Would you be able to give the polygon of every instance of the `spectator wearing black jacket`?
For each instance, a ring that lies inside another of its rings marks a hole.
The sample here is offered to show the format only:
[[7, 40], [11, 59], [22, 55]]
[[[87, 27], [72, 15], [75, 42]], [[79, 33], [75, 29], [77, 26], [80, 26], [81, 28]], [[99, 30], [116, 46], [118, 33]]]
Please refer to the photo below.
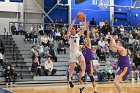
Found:
[[55, 53], [54, 47], [52, 47], [54, 46], [50, 47], [49, 51], [49, 55], [51, 59], [55, 60], [56, 63], [57, 61], [57, 57]]
[[138, 52], [137, 53], [133, 59], [133, 63], [135, 63], [136, 69], [139, 69], [140, 71], [140, 51]]
[[7, 66], [7, 67], [4, 72], [4, 74], [6, 85], [10, 85], [11, 83], [12, 75], [12, 71], [10, 66]]
[[58, 49], [57, 47], [58, 54], [60, 54], [60, 51], [64, 51], [64, 54], [66, 54], [66, 50], [63, 42], [62, 39], [58, 45]]

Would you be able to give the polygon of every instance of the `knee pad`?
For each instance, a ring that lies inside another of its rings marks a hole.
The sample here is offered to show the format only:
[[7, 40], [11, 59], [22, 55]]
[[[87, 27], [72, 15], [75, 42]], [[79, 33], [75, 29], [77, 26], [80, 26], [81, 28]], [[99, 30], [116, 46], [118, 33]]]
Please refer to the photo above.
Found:
[[94, 80], [93, 76], [90, 76], [91, 83], [92, 82], [94, 82]]

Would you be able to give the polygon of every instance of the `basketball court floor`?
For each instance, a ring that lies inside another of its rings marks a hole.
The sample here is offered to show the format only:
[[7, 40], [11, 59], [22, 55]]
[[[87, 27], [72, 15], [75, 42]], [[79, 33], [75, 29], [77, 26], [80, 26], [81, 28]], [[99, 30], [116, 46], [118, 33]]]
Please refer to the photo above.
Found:
[[[48, 85], [43, 84], [45, 85], [41, 84], [41, 85], [34, 84], [32, 85], [18, 85], [14, 87], [10, 86], [9, 87], [0, 89], [0, 93], [80, 93], [79, 90], [79, 86], [77, 85], [76, 84], [74, 88], [70, 88], [68, 84], [58, 84], [50, 85], [46, 84]], [[97, 88], [99, 93], [118, 93], [115, 88], [112, 82], [108, 82], [104, 83], [99, 83], [97, 84]], [[123, 87], [124, 93], [139, 93], [140, 91], [140, 83], [121, 83], [121, 84]], [[89, 83], [85, 85], [85, 88], [83, 93], [93, 93], [93, 89], [91, 84]]]

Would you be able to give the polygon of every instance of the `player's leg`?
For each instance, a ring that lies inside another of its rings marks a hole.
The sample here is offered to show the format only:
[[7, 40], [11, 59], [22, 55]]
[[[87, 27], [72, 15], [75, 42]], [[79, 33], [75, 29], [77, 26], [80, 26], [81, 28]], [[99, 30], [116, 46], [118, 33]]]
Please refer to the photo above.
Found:
[[74, 71], [74, 70], [76, 63], [72, 63], [70, 64], [69, 77], [69, 83], [71, 88], [75, 87], [74, 86], [72, 83], [72, 78]]
[[123, 93], [122, 87], [121, 87], [120, 83], [122, 80], [122, 79], [118, 74], [114, 80], [114, 84], [117, 89], [119, 92], [119, 93]]
[[79, 76], [81, 77], [79, 78], [80, 80], [79, 79], [80, 83], [80, 84], [84, 84], [83, 83], [85, 79], [84, 77], [85, 75], [85, 67], [86, 69], [85, 59], [83, 55], [82, 55], [77, 59], [79, 60], [79, 64], [81, 68], [81, 70], [79, 74], [81, 74]]
[[82, 93], [84, 88], [85, 74], [85, 67], [86, 69], [85, 59], [83, 55], [82, 55], [77, 59], [79, 60], [79, 64], [81, 68], [81, 70], [79, 74], [80, 88], [80, 93]]
[[[90, 77], [90, 80], [91, 80], [94, 90], [94, 93], [98, 93], [96, 88], [96, 82], [95, 81], [92, 73], [90, 73], [90, 69], [89, 68], [88, 75]], [[90, 68], [90, 67], [89, 67]]]

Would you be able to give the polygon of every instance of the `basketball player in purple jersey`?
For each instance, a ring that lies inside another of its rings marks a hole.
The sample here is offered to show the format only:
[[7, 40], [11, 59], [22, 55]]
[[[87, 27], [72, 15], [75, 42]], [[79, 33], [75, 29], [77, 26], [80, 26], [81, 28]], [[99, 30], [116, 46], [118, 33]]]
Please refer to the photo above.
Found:
[[124, 93], [120, 84], [121, 81], [126, 79], [126, 78], [129, 74], [131, 70], [130, 63], [129, 62], [129, 58], [127, 52], [127, 50], [123, 47], [124, 45], [124, 41], [120, 40], [119, 40], [116, 42], [115, 43], [116, 38], [117, 40], [116, 35], [113, 35], [111, 40], [110, 43], [110, 50], [114, 51], [115, 53], [117, 51], [119, 55], [118, 60], [119, 72], [118, 70], [117, 75], [115, 79], [114, 80], [114, 84], [117, 89], [119, 93]]
[[[90, 33], [88, 29], [88, 22], [87, 24], [87, 37], [85, 39], [85, 46], [82, 47], [82, 51], [83, 55], [85, 58], [86, 68], [85, 73], [87, 73], [90, 78], [91, 81], [94, 88], [94, 93], [98, 93], [96, 87], [96, 83], [93, 76], [93, 60], [92, 62], [93, 58], [92, 51], [91, 50], [91, 46]], [[82, 92], [82, 89], [81, 90]]]

